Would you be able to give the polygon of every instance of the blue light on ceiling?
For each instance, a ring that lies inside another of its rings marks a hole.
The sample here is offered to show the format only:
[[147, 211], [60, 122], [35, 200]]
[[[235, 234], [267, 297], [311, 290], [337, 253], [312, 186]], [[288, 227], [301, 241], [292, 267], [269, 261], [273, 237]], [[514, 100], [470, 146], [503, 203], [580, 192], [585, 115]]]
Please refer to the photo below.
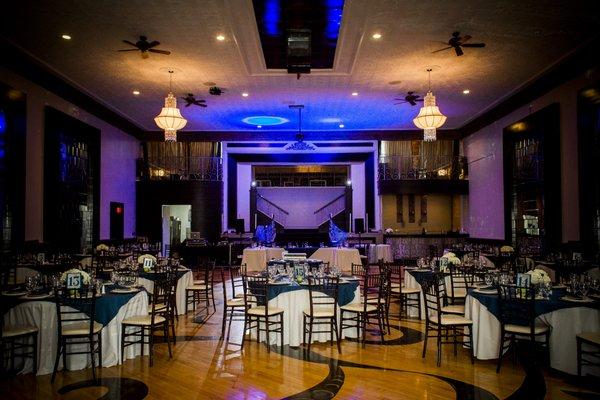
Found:
[[280, 27], [281, 15], [281, 9], [280, 0], [266, 0], [265, 5], [263, 19], [264, 28], [267, 35], [272, 36], [277, 36], [281, 35]]
[[6, 120], [6, 116], [3, 109], [0, 109], [0, 134], [1, 134], [5, 133], [7, 126]]
[[241, 121], [247, 124], [258, 126], [258, 125], [263, 126], [267, 126], [280, 125], [289, 122], [289, 120], [285, 118], [281, 117], [271, 116], [252, 116], [241, 119], [243, 120]]
[[341, 25], [343, 9], [344, 0], [326, 0], [327, 16], [327, 24], [325, 30], [325, 35], [327, 39], [333, 40], [337, 40], [339, 34], [339, 30]]

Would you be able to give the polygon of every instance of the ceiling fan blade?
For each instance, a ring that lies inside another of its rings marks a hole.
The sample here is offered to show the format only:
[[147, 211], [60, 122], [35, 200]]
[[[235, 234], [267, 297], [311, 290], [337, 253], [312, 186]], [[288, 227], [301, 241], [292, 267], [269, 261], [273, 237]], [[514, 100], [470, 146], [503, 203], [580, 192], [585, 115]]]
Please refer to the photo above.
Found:
[[394, 103], [394, 105], [399, 105], [407, 103], [406, 101], [400, 101], [402, 102]]
[[156, 46], [160, 44], [161, 43], [157, 41], [153, 41], [148, 44], [148, 48], [151, 48]]
[[136, 44], [128, 40], [123, 40], [123, 42], [132, 46], [137, 47]]
[[185, 107], [189, 107], [192, 103], [190, 103], [188, 102], [185, 106]]
[[206, 108], [208, 106], [205, 104], [197, 104], [198, 106]]
[[141, 54], [143, 59], [147, 59], [149, 56], [148, 52], [146, 51], [142, 51]]
[[452, 46], [449, 46], [444, 48], [431, 52], [434, 53], [435, 53], [447, 50], [452, 48]]
[[148, 49], [149, 52], [158, 53], [168, 55], [172, 54], [170, 53], [172, 52], [163, 50], [156, 49]]
[[485, 47], [485, 43], [473, 43], [471, 44], [463, 44], [460, 46], [465, 47], [480, 48]]
[[139, 49], [122, 49], [117, 51], [121, 52], [134, 51], [139, 51]]
[[454, 49], [456, 53], [457, 56], [462, 56], [464, 53], [460, 47], [461, 46], [457, 46], [455, 47], [454, 48]]

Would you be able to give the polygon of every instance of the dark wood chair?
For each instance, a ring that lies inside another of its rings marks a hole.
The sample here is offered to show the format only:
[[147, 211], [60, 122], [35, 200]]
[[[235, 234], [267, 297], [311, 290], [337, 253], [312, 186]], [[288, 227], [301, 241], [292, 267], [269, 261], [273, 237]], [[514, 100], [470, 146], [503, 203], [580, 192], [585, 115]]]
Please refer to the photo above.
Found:
[[244, 286], [244, 299], [246, 312], [245, 315], [242, 344], [242, 349], [245, 341], [245, 333], [247, 329], [257, 329], [257, 341], [260, 342], [260, 332], [266, 332], [267, 351], [270, 352], [270, 333], [279, 333], [281, 341], [281, 351], [283, 351], [283, 342], [284, 322], [283, 318], [284, 310], [276, 307], [269, 307], [268, 290], [268, 278], [258, 276], [242, 275]]
[[[600, 367], [600, 332], [583, 332], [577, 335], [576, 334], [577, 348], [577, 370], [578, 376], [582, 376], [582, 367], [587, 365], [592, 366]], [[595, 348], [583, 350], [584, 345]]]
[[0, 315], [0, 372], [4, 369], [7, 363], [10, 370], [2, 372], [17, 372], [15, 369], [15, 360], [18, 359], [24, 360], [31, 357], [33, 363], [33, 374], [36, 375], [37, 371], [37, 343], [38, 331], [37, 327], [24, 325], [22, 326], [4, 325], [4, 315], [9, 310], [3, 306]]
[[389, 285], [389, 281], [386, 277], [387, 273], [383, 272], [381, 273], [367, 273], [364, 277], [364, 281], [361, 289], [362, 295], [361, 302], [348, 304], [341, 307], [340, 324], [340, 333], [342, 336], [344, 329], [351, 328], [356, 328], [358, 341], [362, 341], [363, 348], [365, 346], [367, 326], [371, 318], [376, 319], [382, 344], [383, 344], [385, 331], [383, 327], [384, 317], [384, 311], [386, 308], [386, 296], [387, 294], [383, 288]]
[[[227, 341], [229, 341], [229, 334], [231, 327], [232, 321], [245, 321], [245, 306], [243, 287], [244, 287], [242, 275], [240, 274], [241, 266], [229, 266], [231, 267], [221, 267], [220, 272], [223, 294], [223, 312], [222, 327], [220, 339], [223, 339], [225, 333], [226, 323], [229, 319], [229, 331], [227, 337]], [[228, 295], [228, 291], [227, 288], [229, 282], [231, 289], [231, 295]], [[226, 268], [229, 272], [229, 279], [226, 279], [225, 270]]]
[[[550, 327], [540, 322], [536, 322], [535, 301], [535, 289], [532, 287], [521, 287], [514, 285], [499, 285], [498, 290], [498, 296], [501, 328], [498, 355], [498, 359], [496, 372], [500, 371], [504, 353], [511, 347], [516, 351], [516, 347], [514, 345], [517, 340], [528, 341], [530, 345], [534, 346], [541, 344], [545, 347], [547, 359], [549, 360], [549, 345]], [[540, 336], [545, 337], [545, 342], [542, 343], [536, 340]]]
[[445, 313], [442, 310], [444, 296], [441, 290], [444, 286], [444, 278], [443, 274], [435, 274], [432, 278], [422, 283], [422, 287], [425, 305], [426, 323], [422, 358], [425, 358], [427, 349], [428, 338], [436, 337], [437, 346], [437, 366], [441, 366], [441, 349], [443, 344], [452, 344], [454, 348], [454, 355], [457, 356], [457, 345], [464, 345], [464, 328], [468, 328], [468, 336], [471, 360], [472, 364], [474, 361], [473, 352], [472, 329], [472, 321], [460, 315]]
[[446, 296], [449, 304], [460, 304], [464, 305], [467, 294], [468, 285], [467, 282], [467, 277], [464, 270], [459, 267], [450, 267], [449, 279], [444, 279]]
[[[337, 326], [339, 282], [339, 277], [314, 277], [308, 276], [308, 283], [310, 308], [303, 311], [303, 343], [307, 344], [309, 352], [311, 346], [313, 333], [330, 333], [331, 346], [335, 335], [338, 351], [341, 354], [340, 337]], [[324, 327], [320, 330], [314, 330], [314, 325]], [[324, 329], [328, 325], [330, 329]], [[308, 342], [306, 338], [308, 332]]]
[[[57, 317], [58, 339], [56, 357], [51, 382], [55, 379], [61, 355], [63, 356], [63, 370], [67, 370], [67, 356], [77, 354], [90, 354], [93, 379], [96, 380], [96, 363], [95, 356], [98, 355], [98, 366], [102, 368], [102, 340], [101, 333], [103, 325], [95, 321], [96, 292], [94, 286], [83, 286], [79, 289], [71, 289], [59, 288], [55, 290], [55, 299], [57, 311]], [[69, 351], [69, 345], [89, 345], [89, 350], [83, 351]]]
[[[152, 302], [152, 308], [148, 315], [142, 315], [126, 318], [122, 321], [121, 334], [121, 360], [123, 360], [124, 352], [126, 347], [137, 344], [141, 344], [141, 355], [144, 356], [144, 345], [149, 344], [149, 363], [151, 367], [153, 366], [154, 340], [155, 332], [159, 330], [163, 330], [164, 340], [168, 345], [169, 358], [172, 358], [171, 346], [169, 336], [169, 322], [168, 317], [171, 313], [173, 297], [171, 293], [174, 287], [173, 280], [177, 279], [175, 274], [166, 272], [164, 276], [154, 282], [154, 291], [160, 293], [164, 293], [164, 303]], [[127, 339], [134, 338], [131, 340]]]
[[408, 317], [408, 308], [416, 308], [418, 312], [418, 319], [421, 320], [421, 290], [417, 288], [408, 288], [404, 286], [403, 267], [398, 265], [388, 265], [390, 272], [390, 296], [392, 302], [397, 301], [399, 306], [398, 319], [401, 320], [403, 316]]
[[201, 276], [201, 278], [196, 280], [195, 283], [187, 287], [185, 293], [185, 311], [187, 315], [189, 309], [189, 305], [192, 305], [192, 309], [196, 311], [196, 304], [201, 303], [205, 305], [200, 309], [208, 314], [211, 301], [212, 300], [213, 311], [216, 312], [216, 306], [214, 298], [214, 276], [215, 264], [211, 262], [203, 265], [197, 270], [197, 274]]

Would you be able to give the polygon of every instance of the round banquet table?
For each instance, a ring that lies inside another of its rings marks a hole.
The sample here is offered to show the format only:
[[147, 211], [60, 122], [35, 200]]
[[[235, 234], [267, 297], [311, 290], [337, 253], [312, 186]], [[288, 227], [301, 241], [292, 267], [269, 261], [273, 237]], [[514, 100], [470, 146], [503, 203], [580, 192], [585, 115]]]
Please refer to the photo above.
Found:
[[385, 244], [370, 244], [368, 248], [369, 249], [368, 258], [369, 263], [377, 263], [380, 259], [387, 263], [393, 262], [393, 259], [391, 245]]
[[[107, 293], [98, 298], [96, 305], [96, 320], [105, 326], [101, 331], [102, 341], [102, 367], [108, 367], [119, 364], [119, 356], [121, 336], [121, 321], [126, 318], [138, 315], [147, 315], [148, 295], [143, 290], [133, 294], [113, 294]], [[19, 326], [27, 325], [38, 327], [38, 375], [50, 374], [53, 370], [57, 347], [57, 318], [56, 305], [53, 301], [43, 300], [33, 300], [22, 302], [9, 310], [4, 317], [5, 324]], [[78, 370], [90, 367], [91, 363], [88, 355], [84, 354], [70, 355], [67, 360], [67, 369], [72, 370]], [[141, 354], [141, 346], [128, 346], [123, 355], [123, 360], [136, 357]], [[31, 359], [26, 359], [22, 373], [32, 372], [33, 363]], [[83, 345], [71, 345], [69, 350], [78, 351], [86, 351], [89, 346]], [[58, 368], [62, 368], [61, 362]], [[0, 300], [5, 301], [6, 297]]]
[[[186, 288], [193, 284], [194, 279], [192, 271], [186, 268], [178, 270], [178, 280], [176, 290], [176, 306], [178, 315], [181, 315], [185, 313], [186, 293]], [[154, 282], [159, 274], [155, 274], [151, 272], [140, 272], [138, 280], [139, 284], [143, 286], [148, 292], [152, 294], [154, 290]]]
[[309, 258], [321, 260], [324, 262], [329, 262], [330, 266], [336, 266], [346, 273], [351, 271], [352, 264], [362, 264], [358, 249], [352, 248], [323, 247], [314, 252]]
[[[283, 318], [284, 324], [283, 340], [284, 345], [297, 346], [301, 345], [303, 340], [303, 311], [310, 309], [309, 291], [307, 286], [303, 284], [292, 283], [290, 284], [276, 284], [270, 285], [268, 294], [269, 300], [269, 308], [276, 307], [284, 310]], [[340, 284], [339, 288], [337, 313], [338, 317], [337, 325], [339, 330], [340, 305], [343, 305], [360, 302], [360, 287], [358, 282], [349, 282]], [[312, 333], [312, 342], [325, 342], [330, 340], [330, 333]], [[340, 339], [347, 337], [356, 338], [356, 329], [345, 329], [344, 332], [340, 332]], [[280, 345], [280, 334], [276, 333], [270, 333], [270, 345]], [[252, 340], [256, 340], [256, 329], [251, 329]], [[326, 330], [326, 325], [320, 327], [315, 325], [314, 330]], [[266, 342], [266, 336], [264, 332], [261, 332], [261, 340]]]
[[[600, 326], [600, 310], [597, 303], [579, 303], [563, 301], [559, 298], [565, 295], [564, 290], [554, 290], [550, 300], [536, 300], [536, 312], [539, 320], [551, 327], [550, 340], [550, 367], [571, 374], [577, 374], [576, 334], [586, 331], [597, 331]], [[465, 317], [473, 321], [473, 349], [475, 357], [482, 360], [497, 359], [500, 337], [500, 323], [497, 317], [498, 313], [498, 298], [496, 294], [484, 294], [471, 291], [466, 298]]]
[[242, 265], [245, 264], [248, 272], [252, 272], [261, 271], [265, 269], [268, 261], [272, 259], [283, 259], [283, 248], [274, 248], [258, 247], [256, 248], [245, 248], [243, 251], [242, 261]]

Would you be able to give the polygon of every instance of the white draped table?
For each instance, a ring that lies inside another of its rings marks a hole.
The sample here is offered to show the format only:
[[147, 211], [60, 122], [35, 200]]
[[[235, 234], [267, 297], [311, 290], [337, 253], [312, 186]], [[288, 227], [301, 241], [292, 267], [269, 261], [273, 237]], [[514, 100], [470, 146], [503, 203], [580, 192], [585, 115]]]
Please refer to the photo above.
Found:
[[252, 272], [260, 271], [265, 269], [268, 261], [272, 259], [283, 259], [283, 248], [272, 248], [258, 247], [256, 248], [248, 248], [244, 249], [242, 259], [242, 265], [246, 264], [247, 271]]
[[[10, 309], [4, 318], [5, 324], [20, 326], [26, 325], [37, 327], [39, 331], [38, 336], [38, 375], [42, 375], [52, 373], [56, 355], [58, 338], [56, 304], [50, 301], [26, 301]], [[121, 336], [121, 321], [126, 318], [138, 315], [147, 315], [148, 297], [146, 291], [140, 291], [121, 307], [117, 315], [101, 330], [102, 342], [102, 367], [109, 367], [119, 364], [119, 356]], [[67, 369], [72, 370], [78, 370], [91, 367], [91, 362], [88, 355], [72, 355], [67, 358]], [[141, 354], [141, 346], [127, 346], [122, 360], [133, 358]], [[32, 372], [33, 363], [31, 359], [27, 359], [22, 373]], [[85, 351], [90, 346], [82, 345], [70, 345], [69, 350]], [[63, 368], [60, 362], [58, 368]]]
[[[178, 280], [176, 290], [176, 304], [178, 315], [181, 315], [185, 313], [186, 291], [187, 287], [193, 284], [194, 279], [192, 271], [189, 270], [181, 276]], [[154, 287], [154, 282], [153, 280], [140, 277], [138, 280], [140, 285], [142, 285], [149, 293], [153, 293]]]
[[[310, 310], [310, 303], [308, 286], [305, 288], [281, 293], [269, 301], [269, 308], [277, 307], [284, 310], [283, 318], [284, 324], [283, 340], [284, 345], [297, 346], [301, 345], [303, 340], [303, 310]], [[312, 333], [312, 342], [325, 342], [330, 340], [330, 333]], [[356, 329], [345, 329], [344, 332], [340, 332], [340, 339], [347, 337], [356, 338]], [[270, 333], [270, 345], [280, 345], [280, 334], [276, 333]], [[349, 304], [360, 302], [360, 284], [354, 292], [354, 298]], [[325, 324], [320, 326], [315, 326], [313, 330], [323, 330], [327, 329]], [[338, 319], [337, 324], [339, 328], [340, 309], [338, 305], [337, 311]], [[266, 341], [266, 336], [264, 332], [261, 332], [261, 341]], [[252, 329], [252, 338], [256, 340], [256, 329]], [[278, 317], [272, 317], [272, 320], [276, 321]]]
[[[577, 374], [577, 364], [576, 335], [585, 331], [597, 331], [600, 327], [600, 310], [581, 306], [577, 307], [564, 308], [540, 315], [538, 319], [551, 327], [550, 342], [550, 367], [571, 374]], [[473, 321], [473, 349], [475, 357], [482, 360], [497, 359], [500, 337], [500, 322], [491, 312], [474, 297], [468, 295], [466, 299], [465, 317]]]
[[312, 259], [322, 260], [324, 262], [329, 262], [330, 267], [336, 266], [346, 273], [351, 271], [352, 264], [362, 264], [358, 249], [352, 248], [323, 247], [315, 251], [310, 257]]
[[384, 262], [389, 263], [393, 262], [393, 259], [391, 245], [385, 244], [370, 244], [369, 247], [369, 255], [368, 255], [370, 263], [375, 263], [379, 261], [379, 260], [383, 260]]

